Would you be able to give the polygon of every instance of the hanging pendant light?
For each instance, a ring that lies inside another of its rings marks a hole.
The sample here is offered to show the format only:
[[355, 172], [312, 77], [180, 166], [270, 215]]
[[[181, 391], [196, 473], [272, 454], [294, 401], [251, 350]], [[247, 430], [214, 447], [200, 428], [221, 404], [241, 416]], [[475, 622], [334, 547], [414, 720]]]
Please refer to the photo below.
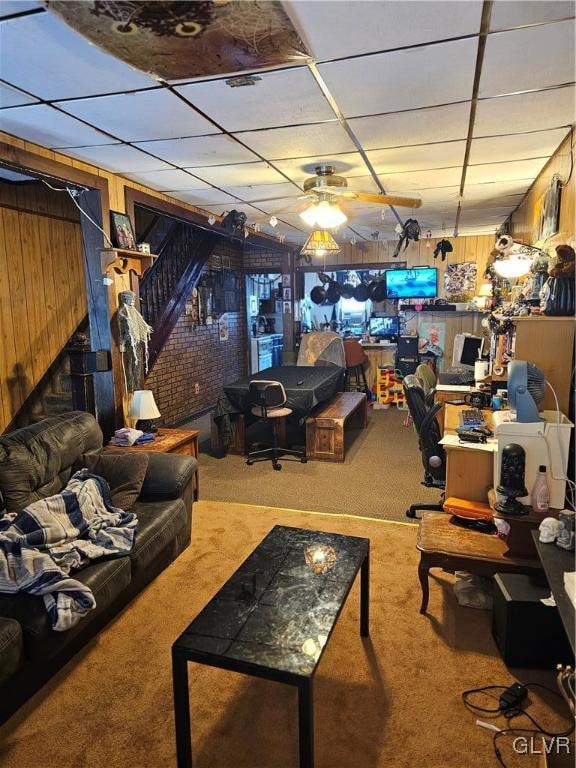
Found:
[[325, 230], [317, 230], [313, 231], [300, 251], [301, 255], [323, 257], [330, 253], [335, 254], [339, 252], [340, 248], [330, 233]]
[[494, 261], [493, 266], [496, 273], [501, 277], [508, 279], [518, 279], [529, 272], [532, 262], [532, 258], [523, 254], [517, 254], [513, 253]]

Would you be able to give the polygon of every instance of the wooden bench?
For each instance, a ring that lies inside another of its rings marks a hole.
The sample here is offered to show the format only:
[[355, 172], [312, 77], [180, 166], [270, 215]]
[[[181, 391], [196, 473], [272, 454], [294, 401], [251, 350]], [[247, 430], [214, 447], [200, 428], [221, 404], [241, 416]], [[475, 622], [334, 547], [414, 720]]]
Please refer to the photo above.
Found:
[[344, 462], [345, 446], [345, 426], [355, 426], [359, 428], [366, 428], [368, 420], [368, 406], [366, 394], [356, 392], [343, 392], [337, 394], [330, 402], [321, 404], [306, 420], [306, 455], [309, 460], [318, 460], [340, 462]]

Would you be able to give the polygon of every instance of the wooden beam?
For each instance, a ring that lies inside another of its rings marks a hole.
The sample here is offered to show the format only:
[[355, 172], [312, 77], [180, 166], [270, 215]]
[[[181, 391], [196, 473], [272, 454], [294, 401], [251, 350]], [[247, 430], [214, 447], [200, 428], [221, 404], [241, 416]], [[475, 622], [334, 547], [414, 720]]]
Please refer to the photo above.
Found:
[[[105, 244], [102, 232], [84, 216], [80, 216], [85, 255], [85, 264], [91, 348], [94, 351], [102, 349], [111, 350], [112, 346], [110, 327], [110, 313], [107, 290], [103, 282], [102, 256], [101, 251]], [[113, 376], [112, 371], [94, 373], [94, 387], [96, 416], [106, 439], [111, 437], [116, 427], [117, 418]], [[103, 226], [101, 195], [99, 190], [90, 190], [82, 194], [79, 204], [90, 211], [90, 216], [99, 227]]]
[[[214, 228], [208, 224], [208, 218], [211, 214], [198, 209], [197, 213], [140, 191], [126, 185], [125, 190], [125, 196], [126, 212], [134, 224], [135, 220], [134, 207], [138, 205], [154, 212], [161, 213], [184, 222], [193, 224], [209, 233], [213, 233], [227, 240], [230, 239], [224, 230]], [[250, 232], [249, 236], [244, 240], [242, 245], [269, 249], [274, 248], [281, 252], [291, 252], [295, 246], [288, 243], [280, 243], [277, 239], [261, 233]], [[223, 218], [219, 216], [214, 217], [219, 221]]]

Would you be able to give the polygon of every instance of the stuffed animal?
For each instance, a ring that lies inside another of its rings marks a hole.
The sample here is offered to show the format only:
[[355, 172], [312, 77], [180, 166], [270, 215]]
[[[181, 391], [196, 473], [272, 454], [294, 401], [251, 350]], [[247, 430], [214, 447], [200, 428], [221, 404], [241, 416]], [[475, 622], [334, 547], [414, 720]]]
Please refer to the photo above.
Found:
[[576, 262], [576, 255], [574, 250], [570, 245], [563, 244], [556, 247], [557, 260], [549, 271], [551, 277], [569, 278], [574, 279]]

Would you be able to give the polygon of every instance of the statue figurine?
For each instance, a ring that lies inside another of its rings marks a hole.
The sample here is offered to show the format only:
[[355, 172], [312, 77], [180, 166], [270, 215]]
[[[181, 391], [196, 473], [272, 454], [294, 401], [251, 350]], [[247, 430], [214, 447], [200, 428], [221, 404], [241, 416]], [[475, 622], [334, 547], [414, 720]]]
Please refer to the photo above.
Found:
[[144, 377], [148, 371], [148, 344], [153, 329], [144, 319], [135, 306], [136, 295], [131, 291], [124, 291], [119, 294], [119, 305], [117, 316], [119, 335], [119, 347], [122, 354], [126, 391], [131, 392], [142, 387]]

